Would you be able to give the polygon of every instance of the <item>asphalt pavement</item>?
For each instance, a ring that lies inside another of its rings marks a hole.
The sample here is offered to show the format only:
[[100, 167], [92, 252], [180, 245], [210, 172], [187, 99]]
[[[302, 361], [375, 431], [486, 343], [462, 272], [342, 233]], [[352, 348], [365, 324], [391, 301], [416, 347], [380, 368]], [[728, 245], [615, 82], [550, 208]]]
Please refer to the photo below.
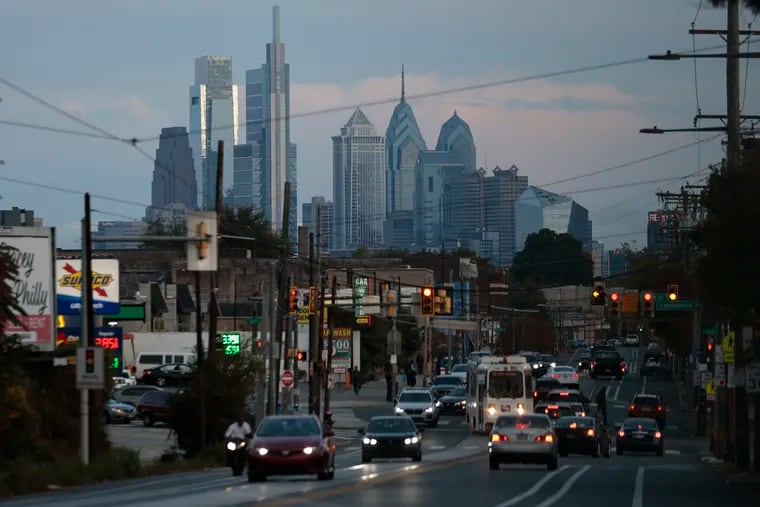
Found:
[[745, 484], [730, 484], [698, 459], [703, 442], [690, 439], [686, 431], [689, 414], [681, 410], [679, 388], [671, 381], [638, 377], [638, 363], [643, 356], [643, 349], [622, 348], [621, 352], [632, 365], [632, 372], [621, 381], [581, 378], [581, 388], [588, 394], [607, 388], [611, 423], [620, 423], [626, 416], [627, 405], [634, 395], [641, 392], [661, 394], [668, 408], [665, 456], [627, 454], [606, 459], [575, 456], [560, 458], [560, 470], [548, 473], [546, 468], [520, 465], [503, 466], [497, 471], [488, 471], [486, 437], [470, 435], [461, 417], [445, 417], [437, 428], [427, 430], [424, 435], [423, 459], [421, 463], [399, 460], [360, 464], [359, 434], [350, 425], [361, 425], [370, 416], [390, 413], [392, 404], [372, 396], [369, 389], [358, 394], [344, 393], [334, 397], [334, 411], [339, 410], [345, 423], [338, 434], [343, 441], [336, 455], [336, 480], [321, 482], [309, 477], [273, 478], [262, 484], [248, 484], [244, 478], [233, 478], [228, 468], [104, 484], [20, 498], [1, 505], [76, 507], [110, 506], [117, 503], [136, 507], [158, 505], [169, 507], [265, 505], [269, 507], [285, 506], [336, 507], [414, 505], [418, 507], [472, 506], [497, 507], [547, 507], [554, 505], [572, 507], [618, 506], [645, 507], [676, 506], [705, 507], [719, 505], [743, 506], [756, 505], [758, 491]]

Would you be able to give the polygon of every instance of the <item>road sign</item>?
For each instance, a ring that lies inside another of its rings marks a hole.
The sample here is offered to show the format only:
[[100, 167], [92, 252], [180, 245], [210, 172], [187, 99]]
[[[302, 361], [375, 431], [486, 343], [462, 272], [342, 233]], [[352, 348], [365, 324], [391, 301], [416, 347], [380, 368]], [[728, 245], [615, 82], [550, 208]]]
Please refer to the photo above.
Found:
[[76, 358], [76, 389], [103, 390], [105, 383], [104, 349], [101, 347], [78, 347]]
[[401, 333], [397, 329], [393, 328], [388, 331], [386, 345], [388, 355], [397, 355], [401, 354]]
[[760, 363], [752, 363], [746, 366], [746, 392], [750, 394], [754, 393], [755, 394], [760, 393]]
[[250, 317], [246, 320], [250, 324], [257, 324], [261, 323], [262, 319], [262, 317]]
[[217, 244], [218, 246], [217, 233], [217, 213], [214, 211], [189, 211], [187, 214], [187, 234], [188, 238], [198, 237], [202, 235], [208, 236], [209, 240], [206, 244], [195, 241], [187, 241], [186, 253], [187, 263], [187, 269], [190, 271], [217, 271], [218, 265]]
[[721, 343], [721, 347], [723, 351], [724, 357], [724, 362], [729, 363], [734, 363], [735, 355], [735, 332], [730, 330], [723, 339]]
[[655, 301], [655, 311], [692, 311], [697, 309], [697, 303], [695, 300], [681, 299], [675, 302], [668, 301], [665, 294], [656, 294]]
[[626, 292], [622, 294], [621, 309], [623, 313], [628, 313], [630, 314], [639, 313], [639, 295], [638, 291], [634, 291], [630, 292]]
[[282, 387], [288, 388], [293, 386], [294, 382], [294, 376], [292, 370], [284, 370], [281, 375], [281, 379], [280, 380]]

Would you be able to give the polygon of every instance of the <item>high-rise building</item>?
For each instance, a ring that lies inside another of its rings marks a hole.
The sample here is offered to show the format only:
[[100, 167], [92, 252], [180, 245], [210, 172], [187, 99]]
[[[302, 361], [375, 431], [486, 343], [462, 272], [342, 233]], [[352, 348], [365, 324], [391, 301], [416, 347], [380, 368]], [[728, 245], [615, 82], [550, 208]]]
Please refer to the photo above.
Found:
[[662, 231], [665, 223], [665, 213], [661, 210], [656, 210], [648, 212], [647, 229], [647, 249], [656, 253], [666, 252], [670, 250], [671, 246], [669, 236]]
[[[255, 191], [251, 193], [251, 205], [262, 209], [266, 218], [270, 220], [275, 230], [280, 231], [283, 225], [284, 189], [286, 180], [291, 186], [289, 209], [289, 236], [293, 245], [297, 245], [297, 147], [290, 139], [290, 109], [289, 66], [285, 61], [285, 46], [280, 40], [280, 14], [278, 6], [273, 6], [273, 39], [266, 47], [266, 62], [260, 68], [246, 71], [246, 143], [257, 147], [250, 149], [259, 151], [259, 168], [251, 167], [252, 175], [259, 175], [257, 185], [260, 189], [258, 198]], [[238, 206], [245, 199], [235, 195], [234, 201]]]
[[588, 242], [589, 227], [588, 210], [567, 196], [556, 194], [534, 186], [529, 186], [518, 199], [516, 207], [516, 251], [522, 250], [529, 235], [544, 229], [550, 229], [558, 234], [569, 233], [584, 245]]
[[607, 255], [609, 253], [604, 250], [604, 243], [592, 239], [591, 255], [593, 264], [593, 275], [595, 278], [608, 276]]
[[407, 248], [413, 243], [415, 171], [420, 152], [427, 149], [412, 109], [405, 99], [405, 73], [402, 65], [401, 80], [401, 99], [394, 109], [386, 131], [386, 150], [387, 164], [386, 191], [387, 195], [386, 202], [387, 219], [384, 225], [383, 237], [385, 246], [391, 248]]
[[8, 210], [0, 210], [0, 226], [21, 227], [21, 226], [32, 227], [43, 227], [43, 219], [34, 216], [34, 210], [29, 209], [13, 207]]
[[188, 133], [186, 127], [169, 127], [162, 129], [156, 154], [153, 173], [151, 207], [164, 209], [173, 204], [182, 204], [187, 211], [197, 208], [197, 184], [192, 152], [190, 147]]
[[503, 170], [497, 165], [493, 170], [493, 175], [484, 178], [485, 213], [485, 229], [491, 233], [498, 232], [498, 253], [496, 265], [506, 266], [510, 265], [518, 246], [516, 242], [517, 220], [516, 206], [520, 197], [528, 186], [528, 177], [518, 175], [519, 169], [513, 164], [509, 169]]
[[136, 241], [112, 242], [99, 242], [98, 238], [106, 236], [119, 236], [127, 238], [146, 235], [148, 228], [148, 222], [141, 220], [135, 220], [133, 221], [99, 221], [97, 224], [97, 230], [92, 232], [93, 249], [98, 250], [135, 250], [143, 247], [143, 243]]
[[211, 152], [217, 150], [219, 140], [224, 141], [225, 152], [223, 172], [223, 189], [225, 196], [230, 193], [233, 183], [233, 148], [238, 142], [238, 112], [237, 87], [233, 82], [231, 57], [221, 56], [203, 56], [195, 59], [195, 83], [190, 88], [190, 145], [192, 149], [197, 185], [197, 204], [200, 208], [209, 209], [214, 207], [216, 198], [216, 167], [215, 160], [210, 160]]
[[[302, 207], [302, 222], [309, 232], [314, 234], [315, 248], [320, 248], [317, 244], [321, 244], [320, 256], [328, 256], [333, 249], [334, 233], [334, 209], [333, 202], [327, 200], [322, 196], [314, 196], [309, 203], [304, 203]], [[317, 225], [318, 215], [321, 225], [318, 229]], [[318, 232], [321, 237], [317, 237]]]
[[334, 245], [337, 250], [353, 250], [360, 246], [375, 248], [383, 246], [383, 225], [386, 215], [386, 182], [385, 137], [378, 135], [374, 126], [358, 107], [348, 121], [341, 129], [340, 136], [333, 136], [333, 164], [335, 220], [334, 225], [335, 234]]

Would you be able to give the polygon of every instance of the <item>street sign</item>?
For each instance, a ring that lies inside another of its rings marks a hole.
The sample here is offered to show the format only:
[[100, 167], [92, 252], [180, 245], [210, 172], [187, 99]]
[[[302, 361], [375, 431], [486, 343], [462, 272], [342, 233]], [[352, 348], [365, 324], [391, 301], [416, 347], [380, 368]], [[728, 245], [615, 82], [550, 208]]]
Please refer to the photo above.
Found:
[[262, 319], [262, 317], [249, 317], [247, 320], [248, 323], [253, 325], [261, 323]]
[[388, 331], [386, 346], [388, 355], [401, 355], [401, 333], [397, 329], [393, 328]]
[[723, 351], [724, 357], [724, 362], [729, 363], [734, 363], [735, 355], [735, 332], [730, 330], [723, 339], [721, 343], [721, 347]]
[[284, 370], [281, 375], [281, 379], [280, 380], [282, 387], [288, 388], [293, 386], [294, 382], [294, 376], [292, 370]]
[[692, 311], [697, 309], [697, 302], [693, 300], [682, 299], [675, 302], [668, 301], [665, 294], [656, 294], [655, 299], [655, 311]]
[[760, 363], [752, 363], [747, 365], [746, 370], [746, 392], [749, 394], [755, 394], [760, 393]]
[[633, 291], [631, 292], [626, 292], [622, 294], [621, 309], [623, 313], [632, 314], [639, 313], [639, 295], [638, 291]]
[[77, 389], [101, 390], [104, 389], [105, 383], [104, 351], [102, 347], [78, 347], [76, 350], [76, 385]]

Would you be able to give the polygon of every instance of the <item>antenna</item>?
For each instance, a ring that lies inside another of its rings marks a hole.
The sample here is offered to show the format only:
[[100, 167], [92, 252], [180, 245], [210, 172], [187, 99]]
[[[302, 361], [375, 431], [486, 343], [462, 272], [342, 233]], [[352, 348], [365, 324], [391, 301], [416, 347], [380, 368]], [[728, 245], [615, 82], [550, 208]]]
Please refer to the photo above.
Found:
[[280, 13], [278, 5], [273, 5], [273, 42], [276, 44], [280, 42]]
[[405, 79], [404, 64], [402, 64], [401, 75], [401, 102], [405, 102]]

